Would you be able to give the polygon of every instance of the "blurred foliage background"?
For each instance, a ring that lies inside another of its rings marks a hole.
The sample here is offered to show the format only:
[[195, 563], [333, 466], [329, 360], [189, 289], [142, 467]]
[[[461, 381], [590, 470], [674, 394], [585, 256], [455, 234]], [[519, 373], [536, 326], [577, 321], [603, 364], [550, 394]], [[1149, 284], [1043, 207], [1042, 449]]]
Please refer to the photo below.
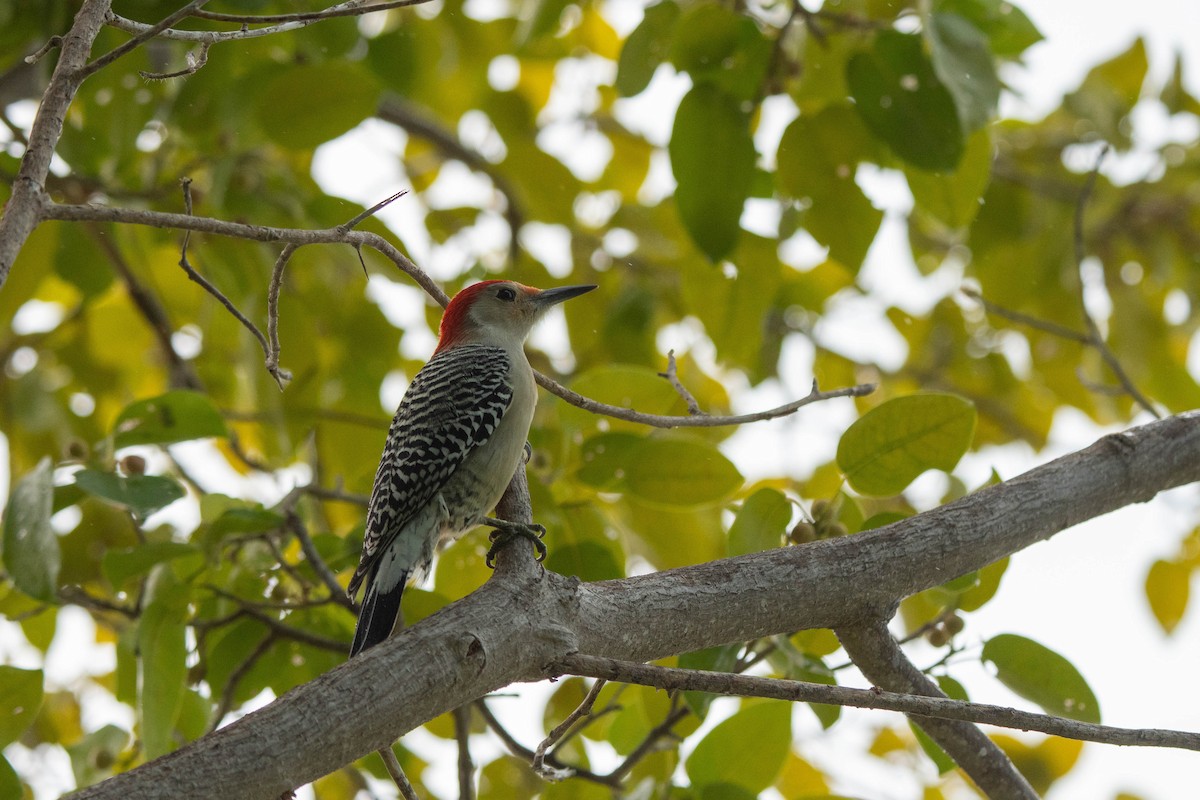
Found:
[[[371, 218], [359, 226], [396, 241], [454, 290], [472, 280], [501, 274], [534, 285], [593, 282], [601, 289], [565, 309], [569, 343], [534, 356], [535, 365], [590, 397], [654, 413], [687, 414], [686, 404], [664, 379], [664, 332], [683, 325], [704, 343], [679, 353], [679, 375], [707, 413], [728, 412], [733, 391], [779, 379], [785, 344], [807, 353], [822, 389], [879, 381], [833, 460], [816, 468], [748, 482], [720, 446], [732, 430], [651, 431], [544, 399], [531, 435], [534, 514], [552, 531], [548, 569], [594, 581], [865, 530], [921, 510], [904, 491], [926, 469], [952, 470], [965, 450], [1021, 441], [1040, 450], [1058, 411], [1073, 408], [1101, 425], [1128, 421], [1141, 409], [1104, 361], [1111, 355], [1161, 414], [1200, 407], [1200, 387], [1188, 368], [1200, 315], [1200, 145], [1165, 141], [1142, 177], [1115, 185], [1104, 172], [1088, 177], [1104, 142], [1118, 159], [1140, 138], [1138, 104], [1175, 118], [1200, 116], [1179, 64], [1165, 85], [1151, 84], [1142, 40], [1093, 69], [1053, 112], [1034, 122], [999, 118], [1003, 71], [1042, 37], [1021, 9], [1001, 0], [831, 0], [820, 7], [665, 0], [641, 9], [567, 0], [441, 0], [212, 46], [203, 68], [181, 79], [145, 79], [187, 65], [190, 43], [156, 39], [89, 78], [70, 109], [48, 188], [54, 200], [181, 213], [187, 176], [196, 215], [289, 228], [332, 228], [363, 209], [323, 191], [312, 175], [317, 148], [367, 122], [403, 129], [404, 213], [419, 222], [420, 236]], [[201, 736], [249, 702], [281, 693], [342, 662], [355, 621], [317, 565], [346, 580], [359, 555], [363, 507], [395, 399], [429, 351], [439, 312], [380, 254], [337, 245], [304, 246], [289, 263], [281, 300], [282, 362], [294, 378], [281, 393], [248, 331], [179, 268], [181, 232], [143, 226], [48, 221], [34, 231], [0, 293], [0, 419], [10, 479], [0, 592], [7, 647], [46, 653], [64, 609], [83, 608], [96, 624], [80, 653], [110, 653], [76, 682], [60, 686], [35, 669], [0, 668], [0, 743], [22, 769], [0, 758], [0, 797], [30, 796], [38, 767], [64, 752], [81, 787]], [[834, 779], [792, 749], [788, 705], [752, 701], [696, 736], [711, 700], [609, 685], [597, 707], [611, 709], [555, 753], [560, 762], [605, 770], [636, 753], [617, 776], [634, 797], [750, 798], [772, 787], [786, 798], [826, 796]], [[993, 637], [982, 650], [956, 646], [963, 616], [992, 598], [1005, 561], [904, 602], [903, 624], [948, 653], [992, 664], [999, 679], [1044, 709], [1098, 720], [1098, 702], [1071, 663], [1030, 639]], [[905, 343], [903, 363], [873, 363], [824, 338], [822, 320], [832, 305], [872, 293], [857, 280], [885, 214], [863, 185], [882, 173], [911, 193], [906, 240], [929, 301], [923, 314], [890, 306], [881, 322]], [[22, 59], [70, 26], [76, 2], [0, 3], [0, 199], [8, 199], [32, 113], [56, 58]], [[830, 632], [815, 631], [679, 657], [679, 664], [834, 682], [843, 659]], [[195, 234], [188, 253], [191, 264], [261, 327], [277, 245]], [[468, 593], [487, 578], [478, 531], [443, 552], [432, 583], [404, 598], [410, 623]], [[610, 797], [611, 787], [582, 777], [551, 785], [493, 747], [479, 765], [480, 794], [490, 798]], [[1167, 633], [1182, 619], [1200, 551], [1194, 532], [1172, 558], [1148, 566], [1147, 601]], [[969, 791], [934, 745], [903, 728], [882, 726], [868, 749], [873, 759], [927, 751], [939, 768], [925, 777], [927, 799]], [[1072, 769], [1080, 744], [999, 738], [1041, 790]], [[388, 792], [378, 759], [366, 759], [314, 785], [321, 799]], [[587, 683], [570, 678], [555, 687], [544, 714], [549, 729], [582, 699]], [[255, 15], [297, 12], [295, 2], [213, 0], [207, 11]], [[116, 14], [151, 24], [177, 9], [178, 2], [116, 1]], [[99, 34], [93, 57], [129, 39], [112, 25]], [[237, 23], [191, 18], [181, 29], [234, 31]], [[421, 754], [397, 749], [423, 795]], [[965, 696], [943, 663], [930, 668], [951, 696]], [[432, 736], [454, 740], [449, 716], [425, 726]], [[399, 322], [388, 293], [423, 311]], [[675, 74], [691, 81], [679, 100], [661, 86]], [[485, 191], [457, 191], [467, 166]], [[1081, 208], [1086, 259], [1077, 259], [1075, 225]], [[837, 709], [812, 707], [825, 728], [838, 723]], [[881, 473], [869, 466], [885, 454], [900, 457]], [[953, 478], [946, 499], [973, 489]]]

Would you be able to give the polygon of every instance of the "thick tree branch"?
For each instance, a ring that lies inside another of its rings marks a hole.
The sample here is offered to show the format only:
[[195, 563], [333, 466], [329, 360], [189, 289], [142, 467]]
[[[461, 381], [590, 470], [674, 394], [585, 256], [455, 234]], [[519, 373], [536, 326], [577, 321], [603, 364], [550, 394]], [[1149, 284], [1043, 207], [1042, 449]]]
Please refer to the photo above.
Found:
[[[1037, 800], [1037, 793], [999, 747], [977, 726], [968, 722], [928, 716], [912, 720], [967, 773], [984, 795], [992, 800]], [[878, 620], [861, 626], [846, 626], [836, 630], [839, 639], [850, 658], [873, 684], [882, 689], [904, 695], [921, 695], [945, 700], [946, 696], [933, 682], [910, 662], [890, 634], [885, 621]]]
[[28, 137], [29, 142], [12, 188], [12, 193], [0, 217], [0, 289], [5, 284], [10, 270], [29, 235], [42, 220], [45, 186], [50, 164], [60, 137], [68, 108], [85, 77], [83, 69], [96, 36], [109, 12], [111, 0], [85, 0], [76, 15], [72, 27], [61, 39], [62, 49], [48, 86], [43, 94]]
[[586, 584], [544, 571], [518, 547], [503, 550], [496, 575], [480, 589], [349, 662], [262, 708], [174, 753], [82, 791], [77, 797], [128, 800], [165, 796], [272, 797], [328, 773], [380, 747], [438, 715], [513, 682], [542, 680], [547, 668], [573, 652], [639, 662], [726, 643], [816, 627], [853, 629], [883, 618], [901, 598], [983, 566], [1085, 520], [1200, 479], [1200, 412], [1193, 412], [1106, 437], [1091, 446], [939, 508], [874, 531], [620, 580]]

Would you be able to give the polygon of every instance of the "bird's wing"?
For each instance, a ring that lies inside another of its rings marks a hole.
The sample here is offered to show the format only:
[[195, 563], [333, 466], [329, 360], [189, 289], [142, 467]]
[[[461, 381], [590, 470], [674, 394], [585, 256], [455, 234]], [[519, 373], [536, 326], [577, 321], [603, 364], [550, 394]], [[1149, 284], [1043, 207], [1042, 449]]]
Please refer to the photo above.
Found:
[[471, 452], [489, 440], [512, 401], [513, 392], [508, 380], [511, 361], [503, 348], [483, 345], [462, 345], [437, 354], [419, 371], [402, 399], [392, 423], [370, 497], [361, 561], [347, 589], [352, 598], [375, 562], [401, 532], [412, 516], [435, 496]]

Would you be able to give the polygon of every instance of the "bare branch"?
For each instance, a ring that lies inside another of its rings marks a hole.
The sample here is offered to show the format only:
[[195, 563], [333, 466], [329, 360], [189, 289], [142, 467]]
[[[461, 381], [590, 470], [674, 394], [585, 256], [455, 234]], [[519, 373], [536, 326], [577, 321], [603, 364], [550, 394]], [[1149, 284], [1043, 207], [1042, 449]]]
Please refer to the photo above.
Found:
[[[195, 18], [236, 23], [240, 25], [240, 29], [228, 31], [196, 31], [168, 28], [151, 35], [164, 39], [212, 44], [258, 38], [300, 29], [320, 20], [359, 15], [423, 4], [431, 0], [395, 0], [367, 5], [365, 0], [352, 0], [321, 11], [273, 15], [243, 15], [198, 11], [191, 14]], [[128, 33], [141, 36], [147, 33], [152, 26], [111, 13], [105, 21], [111, 26]], [[262, 28], [251, 28], [250, 25], [276, 23]]]
[[374, 215], [387, 206], [401, 197], [407, 194], [408, 190], [402, 189], [358, 214], [337, 228], [347, 232], [353, 229], [364, 220]]
[[52, 158], [61, 135], [67, 110], [84, 78], [80, 71], [109, 10], [111, 0], [84, 0], [68, 33], [61, 38], [62, 51], [40, 103], [28, 137], [29, 143], [23, 156], [9, 199], [0, 216], [0, 288], [4, 286], [11, 268], [30, 233], [44, 218], [42, 214], [46, 203], [45, 184]]
[[79, 72], [81, 80], [102, 69], [133, 50], [172, 27], [176, 23], [192, 15], [210, 0], [192, 0], [190, 2], [154, 25], [148, 26], [136, 34], [129, 40], [100, 57], [82, 67]]
[[388, 772], [397, 786], [403, 800], [420, 800], [414, 788], [408, 780], [393, 750], [388, 746], [377, 751], [381, 757]]
[[329, 598], [353, 613], [357, 613], [358, 608], [354, 601], [346, 595], [345, 590], [338, 581], [336, 576], [320, 555], [306, 527], [295, 513], [290, 508], [287, 512], [287, 522], [289, 530], [294, 534], [301, 545], [301, 549], [313, 570], [329, 591]]
[[[233, 303], [233, 302], [189, 264], [187, 253], [190, 241], [191, 230], [184, 227], [185, 233], [181, 247], [181, 255], [178, 264], [185, 272], [190, 279], [219, 301], [256, 339], [264, 351], [264, 355], [269, 355], [269, 347], [265, 337], [255, 324], [248, 319]], [[185, 177], [180, 181], [182, 190], [186, 216], [192, 219], [192, 199], [190, 190], [191, 178]]]
[[38, 50], [24, 58], [25, 64], [34, 64], [47, 54], [52, 50], [63, 46], [63, 37], [55, 35], [49, 38]]
[[471, 707], [468, 703], [454, 709], [453, 714], [455, 734], [458, 752], [457, 764], [458, 768], [459, 794], [460, 800], [474, 800], [475, 794], [473, 773], [474, 769], [469, 748], [470, 720]]
[[103, 234], [89, 224], [88, 230], [95, 242], [106, 255], [123, 283], [131, 300], [146, 321], [156, 339], [167, 365], [171, 386], [194, 389], [202, 388], [200, 378], [192, 366], [175, 351], [172, 339], [173, 329], [165, 308], [159, 300], [138, 278], [115, 243], [115, 237]]
[[313, 230], [251, 225], [197, 216], [86, 204], [61, 204], [45, 202], [41, 208], [42, 218], [69, 221], [107, 221], [208, 233], [255, 241], [301, 244], [346, 244], [356, 247], [367, 247], [377, 250], [411, 278], [428, 294], [444, 307], [448, 302], [448, 297], [438, 284], [387, 240], [377, 234], [358, 231], [345, 232], [335, 228]]
[[662, 739], [674, 735], [673, 730], [676, 725], [692, 712], [688, 707], [680, 703], [677, 698], [672, 698], [672, 709], [663, 720], [646, 734], [642, 741], [611, 773], [611, 777], [617, 780], [623, 780], [643, 758], [650, 754]]
[[1087, 346], [1092, 345], [1092, 338], [1068, 327], [1012, 310], [988, 300], [978, 291], [970, 287], [963, 287], [960, 291], [966, 296], [980, 303], [987, 312], [992, 314], [1063, 339]]
[[819, 391], [815, 380], [808, 396], [776, 408], [748, 414], [729, 416], [674, 416], [647, 414], [631, 409], [598, 402], [570, 390], [539, 372], [534, 374], [539, 385], [569, 403], [584, 410], [623, 420], [660, 428], [733, 426], [787, 416], [812, 403], [839, 397], [860, 397], [871, 393], [876, 388], [874, 384], [864, 384], [825, 392]]
[[542, 741], [535, 750], [532, 761], [532, 767], [535, 772], [548, 780], [556, 781], [570, 777], [571, 771], [547, 767], [545, 763], [547, 749], [557, 743], [580, 719], [591, 715], [592, 708], [606, 681], [601, 679], [594, 682], [591, 688], [579, 706], [575, 709], [557, 726]]
[[221, 722], [233, 707], [237, 689], [243, 679], [258, 661], [270, 648], [276, 642], [276, 634], [268, 629], [266, 634], [250, 654], [230, 672], [220, 697], [212, 715], [208, 730], [210, 733], [218, 728]]
[[275, 379], [281, 392], [292, 379], [291, 371], [281, 368], [279, 363], [280, 347], [278, 336], [278, 322], [279, 314], [278, 305], [284, 270], [288, 262], [299, 246], [289, 242], [281, 251], [275, 263], [268, 289], [268, 328], [269, 348], [266, 355], [266, 368]]
[[167, 73], [156, 73], [144, 71], [139, 71], [139, 75], [145, 80], [157, 81], [186, 76], [193, 74], [206, 65], [212, 42], [202, 42], [193, 50], [188, 52], [186, 58], [187, 66], [180, 70]]
[[[523, 745], [514, 738], [492, 713], [485, 700], [481, 698], [474, 703], [485, 723], [500, 739], [511, 755], [531, 763], [536, 751]], [[585, 768], [565, 764], [557, 759], [555, 755], [551, 754], [545, 757], [544, 761], [553, 768], [569, 773], [574, 777], [615, 788], [621, 788], [621, 779], [595, 773]]]
[[679, 380], [677, 374], [677, 365], [673, 350], [669, 350], [668, 355], [668, 365], [666, 371], [658, 374], [662, 378], [667, 379], [675, 390], [686, 403], [689, 414], [693, 416], [708, 416], [701, 408], [694, 397]]
[[756, 697], [891, 711], [920, 716], [963, 721], [1019, 730], [1030, 730], [1068, 738], [1114, 745], [1166, 747], [1200, 751], [1200, 733], [1157, 729], [1134, 729], [1087, 723], [999, 706], [934, 697], [720, 672], [674, 668], [604, 658], [576, 653], [567, 656], [551, 665], [554, 672], [600, 678], [658, 688], [668, 691], [701, 691], [731, 696]]
[[[999, 747], [972, 722], [931, 716], [912, 720], [950, 756], [959, 767], [965, 771], [986, 796], [995, 800], [1038, 800], [1038, 796], [1026, 779]], [[880, 689], [908, 695], [922, 695], [936, 700], [953, 702], [925, 675], [911, 663], [888, 631], [886, 619], [879, 619], [870, 623], [835, 628], [835, 632], [850, 658], [868, 679]], [[1011, 713], [1026, 713], [1008, 709], [997, 709]], [[1031, 727], [1042, 720], [1031, 720]], [[1035, 718], [1043, 715], [1028, 714]]]

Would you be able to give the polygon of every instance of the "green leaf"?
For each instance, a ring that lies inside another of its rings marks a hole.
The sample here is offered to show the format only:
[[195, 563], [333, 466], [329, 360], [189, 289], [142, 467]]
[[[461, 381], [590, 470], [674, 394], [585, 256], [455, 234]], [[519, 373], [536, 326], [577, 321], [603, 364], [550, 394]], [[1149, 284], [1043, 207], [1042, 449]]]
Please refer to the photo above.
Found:
[[966, 19], [986, 36], [991, 50], [997, 56], [1003, 58], [1015, 58], [1032, 45], [1044, 38], [1024, 12], [1007, 0], [942, 0], [935, 7], [935, 12], [954, 13]]
[[[571, 387], [574, 391], [601, 402], [652, 414], [669, 414], [686, 413], [685, 404], [670, 383], [649, 367], [631, 364], [608, 364], [587, 370], [572, 381]], [[595, 429], [599, 423], [598, 415], [563, 403], [558, 413], [565, 426], [577, 429]], [[631, 430], [644, 431], [644, 426], [613, 419], [604, 421], [614, 430]]]
[[935, 218], [946, 226], [958, 229], [967, 227], [975, 217], [981, 206], [981, 199], [988, 185], [991, 174], [992, 150], [991, 138], [986, 130], [980, 130], [968, 137], [963, 157], [956, 171], [937, 173], [911, 168], [904, 169], [917, 209]]
[[624, 492], [649, 505], [661, 508], [692, 508], [710, 506], [726, 499], [741, 485], [743, 479], [732, 463], [712, 444], [683, 435], [670, 435], [647, 438], [629, 433], [609, 433], [595, 436], [584, 442], [581, 453], [583, 465], [575, 474], [576, 479], [603, 492]]
[[837, 463], [854, 490], [867, 495], [888, 496], [898, 494], [923, 472], [930, 469], [951, 470], [972, 443], [977, 414], [972, 403], [954, 395], [929, 393], [895, 398], [876, 407], [859, 419], [843, 435], [838, 446]]
[[957, 765], [944, 750], [917, 725], [909, 719], [909, 725], [921, 748], [932, 761], [938, 770], [939, 775], [943, 775], [955, 769]]
[[34, 720], [42, 703], [43, 695], [43, 674], [41, 670], [26, 670], [8, 666], [0, 666], [0, 750], [18, 739]]
[[92, 785], [112, 775], [115, 767], [120, 763], [119, 757], [128, 745], [130, 737], [128, 732], [114, 725], [110, 724], [88, 734], [79, 741], [67, 747], [77, 785], [81, 787]]
[[84, 469], [74, 474], [75, 484], [88, 493], [128, 509], [138, 518], [144, 519], [156, 511], [183, 497], [185, 493], [182, 487], [173, 480], [162, 476], [140, 475], [125, 476], [92, 469]]
[[345, 60], [293, 66], [276, 75], [268, 82], [258, 100], [257, 118], [267, 136], [280, 145], [296, 149], [311, 149], [352, 129], [375, 112], [380, 92], [372, 74], [357, 64]]
[[1143, 38], [1138, 37], [1127, 50], [1091, 69], [1079, 88], [1064, 98], [1063, 108], [1091, 124], [1096, 134], [1121, 148], [1130, 144], [1130, 127], [1123, 124], [1140, 98], [1148, 70], [1148, 59]]
[[792, 505], [785, 495], [774, 489], [763, 487], [746, 499], [729, 530], [729, 555], [733, 556], [758, 552], [779, 547], [792, 516]]
[[855, 181], [857, 164], [872, 157], [872, 151], [877, 149], [858, 115], [845, 105], [832, 105], [815, 114], [798, 116], [788, 127], [781, 138], [777, 154], [777, 179], [781, 189], [805, 207], [799, 222], [818, 242], [828, 247], [830, 256], [852, 272], [856, 272], [863, 261], [883, 218], [883, 212], [875, 208]]
[[1200, 101], [1187, 88], [1184, 83], [1184, 71], [1183, 54], [1177, 50], [1170, 79], [1164, 84], [1159, 98], [1170, 114], [1189, 113], [1200, 117]]
[[9, 798], [22, 798], [25, 796], [21, 781], [19, 777], [7, 759], [2, 755], [0, 755], [0, 797]]
[[114, 444], [117, 448], [147, 444], [164, 444], [210, 437], [222, 437], [228, 435], [223, 419], [208, 397], [197, 392], [177, 390], [152, 398], [135, 402], [122, 411], [114, 426]]
[[637, 434], [621, 432], [599, 434], [588, 439], [583, 443], [580, 453], [582, 465], [575, 473], [575, 479], [602, 492], [624, 491], [624, 467], [633, 460], [635, 450], [639, 445], [643, 437]]
[[679, 7], [670, 0], [665, 0], [646, 9], [642, 20], [626, 39], [619, 58], [615, 87], [622, 96], [628, 97], [638, 94], [646, 88], [658, 67], [666, 60], [671, 40], [670, 34], [679, 16]]
[[997, 678], [1016, 694], [1040, 706], [1048, 713], [1084, 722], [1099, 723], [1101, 719], [1098, 701], [1083, 677], [1067, 659], [1042, 645], [1029, 639], [1014, 634], [1001, 634], [990, 639], [983, 647], [982, 660], [993, 664], [997, 671]]
[[564, 546], [561, 545], [551, 548], [545, 563], [546, 569], [561, 575], [577, 577], [585, 581], [596, 581], [617, 579], [625, 576], [622, 565], [618, 564], [611, 550], [599, 542], [584, 541]]
[[141, 713], [141, 734], [147, 759], [152, 759], [175, 749], [175, 722], [179, 712], [187, 680], [185, 612], [189, 595], [188, 587], [177, 582], [169, 570], [161, 566], [154, 571], [146, 591], [147, 604], [139, 621], [138, 634], [138, 649], [141, 659], [139, 709]]
[[847, 63], [847, 80], [858, 111], [874, 134], [886, 143], [900, 158], [917, 167], [930, 170], [954, 170], [963, 154], [964, 139], [953, 96], [939, 80], [929, 59], [924, 52], [921, 37], [888, 30], [878, 34], [871, 50], [855, 54]]
[[750, 134], [748, 117], [734, 98], [709, 83], [694, 86], [681, 101], [676, 114], [668, 149], [677, 186], [675, 196], [681, 221], [695, 243], [713, 261], [719, 260], [733, 249], [740, 233], [739, 220], [753, 178], [756, 155]]
[[169, 541], [150, 542], [131, 548], [109, 550], [104, 553], [102, 561], [102, 569], [105, 577], [115, 589], [120, 589], [129, 579], [146, 574], [156, 564], [177, 558], [200, 553], [199, 549], [192, 545]]
[[4, 517], [3, 534], [3, 555], [9, 577], [20, 590], [31, 597], [47, 602], [55, 602], [61, 558], [58, 540], [50, 525], [53, 498], [52, 467], [49, 458], [43, 458], [35, 469], [21, 478], [12, 491]]
[[623, 483], [628, 493], [649, 504], [667, 507], [700, 507], [718, 503], [726, 499], [742, 485], [743, 479], [735, 466], [714, 446], [701, 440], [681, 437], [657, 436], [639, 441], [631, 454], [631, 461], [625, 465]]
[[954, 13], [934, 13], [926, 30], [931, 48], [932, 65], [937, 76], [953, 97], [964, 133], [970, 133], [985, 125], [996, 109], [1000, 92], [1000, 84], [986, 38], [970, 21]]
[[1158, 560], [1149, 569], [1145, 583], [1145, 591], [1152, 612], [1165, 633], [1171, 634], [1182, 618], [1188, 606], [1191, 571], [1186, 564], [1175, 561]]
[[706, 787], [724, 785], [735, 787], [754, 796], [773, 784], [791, 748], [791, 703], [769, 700], [748, 705], [716, 726], [699, 742], [686, 763], [686, 770], [694, 789], [703, 792]]
[[687, 9], [673, 26], [670, 55], [672, 63], [681, 71], [689, 74], [694, 84], [711, 83], [739, 100], [751, 101], [758, 96], [771, 58], [771, 46], [754, 21], [718, 3], [700, 3]]
[[54, 261], [54, 270], [57, 275], [78, 288], [85, 298], [97, 296], [110, 286], [113, 280], [113, 270], [103, 268], [96, 262], [95, 255], [97, 244], [84, 228], [77, 226], [65, 226], [60, 230], [58, 247]]

